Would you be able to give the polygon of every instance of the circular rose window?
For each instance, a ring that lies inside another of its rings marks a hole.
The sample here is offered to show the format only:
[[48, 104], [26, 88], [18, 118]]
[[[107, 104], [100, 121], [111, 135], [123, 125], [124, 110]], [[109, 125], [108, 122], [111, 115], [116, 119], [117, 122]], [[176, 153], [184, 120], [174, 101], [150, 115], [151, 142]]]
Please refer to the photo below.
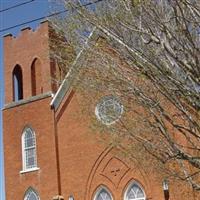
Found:
[[123, 112], [123, 106], [120, 102], [118, 98], [113, 96], [105, 96], [100, 100], [95, 109], [95, 113], [98, 119], [99, 120], [104, 124], [108, 125], [112, 124], [118, 120], [121, 116]]

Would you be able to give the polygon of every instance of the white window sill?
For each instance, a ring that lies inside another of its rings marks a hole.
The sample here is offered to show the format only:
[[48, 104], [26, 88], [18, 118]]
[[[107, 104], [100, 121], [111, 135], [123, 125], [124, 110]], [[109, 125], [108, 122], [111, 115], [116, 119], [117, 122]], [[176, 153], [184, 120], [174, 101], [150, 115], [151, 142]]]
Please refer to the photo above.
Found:
[[32, 168], [25, 170], [20, 171], [20, 174], [26, 173], [39, 170], [41, 168], [35, 167], [33, 168]]

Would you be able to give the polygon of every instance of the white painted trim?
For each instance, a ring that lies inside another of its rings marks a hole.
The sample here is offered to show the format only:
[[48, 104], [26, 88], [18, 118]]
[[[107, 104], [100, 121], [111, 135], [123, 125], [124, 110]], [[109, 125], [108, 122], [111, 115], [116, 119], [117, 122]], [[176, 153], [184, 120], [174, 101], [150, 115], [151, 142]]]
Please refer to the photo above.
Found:
[[101, 191], [102, 190], [104, 189], [110, 196], [111, 198], [111, 200], [113, 200], [113, 197], [111, 193], [107, 187], [106, 186], [102, 186], [102, 185], [98, 187], [93, 198], [93, 200], [96, 200], [97, 197]]
[[[79, 70], [79, 68], [77, 68], [77, 64], [79, 60], [80, 58], [81, 60], [82, 55], [87, 48], [87, 46], [90, 40], [94, 34], [94, 33], [96, 29], [95, 27], [91, 32], [87, 40], [83, 46], [83, 47], [78, 54], [71, 67], [69, 71], [66, 75], [62, 83], [58, 89], [51, 102], [50, 101], [50, 106], [54, 108], [56, 111], [59, 106], [65, 95], [69, 89], [70, 88], [75, 76]], [[78, 69], [75, 69], [76, 68]]]
[[33, 168], [32, 168], [25, 170], [21, 170], [20, 173], [21, 174], [30, 172], [39, 170], [41, 168], [35, 167]]
[[[123, 103], [122, 105], [118, 97], [113, 95], [107, 95], [109, 96], [105, 96], [100, 99], [95, 108], [95, 114], [98, 120], [102, 123], [108, 126], [109, 126], [117, 122], [121, 117], [124, 111], [124, 108]], [[107, 122], [103, 120], [102, 119], [100, 116], [99, 108], [100, 104], [104, 102], [105, 100], [106, 102], [106, 98], [112, 98], [119, 104], [121, 108], [121, 112], [118, 117], [119, 118], [117, 118], [110, 122]]]
[[[21, 138], [22, 152], [22, 166], [23, 170], [19, 172], [22, 173], [38, 170], [39, 168], [37, 166], [37, 144], [35, 131], [30, 127], [28, 126], [24, 128]], [[26, 162], [25, 153], [24, 140], [24, 136], [26, 132], [26, 129], [31, 129], [33, 136], [34, 134], [35, 144], [35, 155], [36, 167], [31, 168], [27, 169], [26, 168]]]
[[40, 199], [38, 192], [34, 189], [35, 188], [29, 187], [26, 191], [24, 195], [24, 196], [23, 200], [28, 200], [28, 196], [29, 197], [31, 196], [28, 194], [33, 193], [36, 195], [37, 199], [37, 200], [41, 200]]
[[146, 195], [144, 190], [142, 186], [136, 181], [132, 181], [128, 186], [124, 193], [124, 195], [123, 200], [128, 200], [127, 195], [127, 194], [130, 189], [134, 184], [138, 186], [143, 192], [144, 193], [144, 197], [133, 199], [136, 200], [146, 200]]

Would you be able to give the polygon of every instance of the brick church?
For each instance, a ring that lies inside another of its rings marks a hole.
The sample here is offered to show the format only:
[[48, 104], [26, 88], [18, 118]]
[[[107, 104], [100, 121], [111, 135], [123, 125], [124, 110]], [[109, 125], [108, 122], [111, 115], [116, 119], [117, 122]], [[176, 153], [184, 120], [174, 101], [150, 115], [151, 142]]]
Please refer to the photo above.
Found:
[[[4, 36], [4, 59], [5, 103], [3, 113], [5, 176], [6, 200], [51, 200], [53, 199], [78, 200], [176, 200], [188, 199], [189, 198], [182, 198], [179, 188], [168, 187], [167, 182], [163, 185], [162, 181], [157, 181], [154, 174], [147, 174], [142, 168], [140, 169], [133, 163], [128, 162], [115, 153], [115, 149], [111, 147], [98, 142], [96, 136], [90, 134], [83, 115], [77, 119], [75, 113], [79, 112], [81, 108], [79, 103], [80, 99], [70, 84], [71, 80], [66, 76], [58, 88], [51, 80], [56, 70], [48, 55], [49, 53], [49, 27], [48, 22], [42, 22], [40, 26], [34, 31], [29, 28], [23, 28], [17, 38], [9, 34]], [[98, 119], [108, 124], [114, 123], [113, 119], [106, 119], [102, 112], [107, 104], [116, 104], [118, 115], [122, 114], [123, 108], [116, 98], [110, 96], [101, 99], [94, 113]], [[195, 198], [190, 190], [191, 200]]]

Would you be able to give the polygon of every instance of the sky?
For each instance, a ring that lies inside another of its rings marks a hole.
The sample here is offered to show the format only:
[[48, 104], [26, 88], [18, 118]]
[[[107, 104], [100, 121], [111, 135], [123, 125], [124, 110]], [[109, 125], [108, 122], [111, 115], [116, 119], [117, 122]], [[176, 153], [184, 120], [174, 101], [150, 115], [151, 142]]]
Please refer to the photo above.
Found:
[[[48, 0], [0, 0], [0, 108], [2, 109], [4, 105], [4, 89], [3, 68], [3, 35], [10, 33], [15, 36], [17, 36], [22, 28], [29, 26], [30, 27], [34, 29], [38, 26], [41, 20], [36, 22], [31, 23], [14, 28], [5, 31], [1, 31], [2, 30], [9, 27], [38, 18], [42, 17], [47, 15], [49, 9]], [[0, 200], [5, 200], [4, 174], [3, 167], [3, 138], [2, 131], [3, 133], [2, 124], [2, 112], [0, 112]], [[30, 2], [30, 3], [25, 4], [21, 6], [17, 7], [4, 11], [1, 10], [26, 2]]]

